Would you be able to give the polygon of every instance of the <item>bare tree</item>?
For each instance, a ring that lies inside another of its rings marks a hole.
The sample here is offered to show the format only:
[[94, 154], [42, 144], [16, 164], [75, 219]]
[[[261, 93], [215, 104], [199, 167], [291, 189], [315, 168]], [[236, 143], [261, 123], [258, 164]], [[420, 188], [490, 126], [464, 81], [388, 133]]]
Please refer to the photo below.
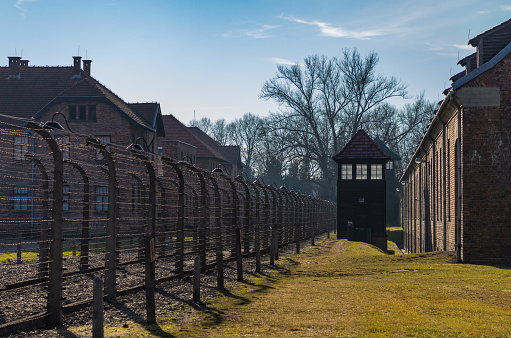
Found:
[[207, 134], [210, 134], [212, 130], [213, 125], [211, 121], [208, 117], [202, 117], [199, 121], [195, 120], [190, 121], [188, 125], [191, 127], [197, 127]]
[[241, 119], [236, 119], [229, 124], [229, 128], [232, 142], [230, 143], [239, 145], [241, 149], [242, 159], [248, 175], [252, 175], [252, 163], [254, 154], [265, 133], [264, 124], [262, 118], [250, 113], [245, 113]]
[[375, 122], [378, 117], [375, 113], [377, 107], [389, 98], [397, 96], [406, 97], [406, 86], [395, 78], [375, 74], [378, 57], [374, 51], [363, 59], [356, 49], [345, 49], [341, 59], [315, 55], [305, 58], [304, 65], [284, 66], [279, 64], [275, 77], [265, 82], [260, 95], [261, 98], [275, 100], [280, 106], [280, 112], [274, 115], [274, 128], [284, 131], [288, 140], [286, 148], [307, 167], [308, 179], [319, 187], [324, 197], [334, 198], [335, 168], [331, 156], [340, 151], [342, 146], [366, 123]]

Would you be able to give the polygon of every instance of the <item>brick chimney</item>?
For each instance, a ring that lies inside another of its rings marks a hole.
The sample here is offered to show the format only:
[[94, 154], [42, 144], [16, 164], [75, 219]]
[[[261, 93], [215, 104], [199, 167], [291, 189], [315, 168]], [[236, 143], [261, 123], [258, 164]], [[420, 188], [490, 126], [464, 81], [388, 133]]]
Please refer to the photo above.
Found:
[[90, 76], [91, 72], [91, 60], [83, 60], [83, 70], [86, 76]]
[[20, 77], [20, 63], [21, 57], [8, 57], [9, 61], [9, 74], [8, 79], [19, 79]]
[[29, 60], [20, 60], [20, 66], [21, 68], [26, 67], [28, 67]]
[[79, 56], [73, 56], [74, 62], [74, 69], [72, 78], [81, 78], [81, 57]]

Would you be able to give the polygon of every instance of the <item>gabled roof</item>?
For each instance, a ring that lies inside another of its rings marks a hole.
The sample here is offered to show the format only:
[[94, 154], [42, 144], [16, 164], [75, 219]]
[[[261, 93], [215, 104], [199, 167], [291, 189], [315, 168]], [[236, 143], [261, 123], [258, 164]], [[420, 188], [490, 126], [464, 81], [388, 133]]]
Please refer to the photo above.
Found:
[[217, 141], [212, 138], [206, 133], [197, 127], [188, 127], [188, 129], [206, 145], [210, 149], [211, 149], [222, 158], [225, 158], [230, 163], [238, 164], [241, 163], [240, 149], [239, 145], [223, 146]]
[[458, 61], [457, 65], [458, 64], [461, 65], [463, 67], [472, 60], [476, 58], [477, 54], [475, 52], [471, 54]]
[[[179, 141], [187, 143], [196, 147], [197, 149], [196, 157], [210, 157], [218, 159], [225, 162], [230, 162], [216, 150], [214, 145], [213, 147], [210, 141], [203, 141], [202, 138], [207, 139], [201, 133], [205, 134], [199, 128], [186, 126], [178, 120], [172, 115], [163, 115], [162, 117], [166, 133], [163, 141]], [[196, 135], [202, 135], [200, 137]], [[216, 141], [212, 140], [215, 142], [219, 145]]]
[[154, 102], [152, 103], [128, 103], [129, 107], [133, 110], [137, 112], [151, 128], [156, 129], [159, 136], [165, 136], [165, 132], [162, 117], [161, 108], [159, 103]]
[[511, 53], [511, 43], [510, 43], [489, 61], [485, 63], [481, 66], [472, 71], [466, 75], [458, 79], [452, 83], [452, 89], [456, 90], [473, 79], [492, 68], [496, 65], [510, 53]]
[[364, 130], [359, 130], [354, 136], [338, 154], [332, 158], [337, 161], [345, 159], [380, 159], [389, 160], [390, 158], [369, 136]]
[[[134, 123], [151, 130], [157, 129], [159, 136], [165, 135], [161, 120], [158, 116], [161, 112], [157, 103], [152, 104], [147, 108], [137, 104], [128, 104], [109, 89], [92, 77], [81, 71], [81, 76], [74, 76], [74, 67], [49, 67], [28, 66], [20, 68], [20, 76], [16, 79], [8, 79], [10, 67], [0, 67], [0, 114], [10, 115], [27, 120], [42, 114], [49, 105], [57, 101], [73, 98], [78, 99], [86, 97], [106, 100], [118, 108], [118, 110]], [[143, 111], [140, 114], [137, 110]]]
[[508, 20], [484, 32], [469, 40], [468, 44], [469, 44], [475, 47], [478, 45], [479, 40], [487, 36], [498, 32], [498, 31], [511, 25], [511, 19]]

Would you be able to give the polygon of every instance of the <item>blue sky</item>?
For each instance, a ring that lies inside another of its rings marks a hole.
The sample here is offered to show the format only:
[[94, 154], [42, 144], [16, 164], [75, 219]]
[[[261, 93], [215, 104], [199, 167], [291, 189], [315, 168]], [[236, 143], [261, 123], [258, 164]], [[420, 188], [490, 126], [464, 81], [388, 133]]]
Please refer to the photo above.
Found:
[[[0, 66], [7, 66], [8, 56], [20, 56], [31, 61], [30, 65], [71, 66], [74, 54], [92, 59], [92, 75], [127, 102], [160, 102], [164, 114], [171, 113], [186, 124], [192, 119], [195, 109], [197, 119], [206, 116], [212, 119], [223, 118], [229, 121], [248, 112], [263, 116], [279, 108], [272, 102], [258, 98], [262, 84], [274, 75], [278, 63], [293, 64], [312, 54], [339, 56], [344, 48], [357, 48], [363, 56], [373, 49], [380, 57], [378, 72], [387, 76], [395, 76], [408, 85], [409, 95], [414, 96], [424, 90], [428, 99], [436, 101], [443, 98], [442, 91], [450, 85], [449, 78], [463, 69], [456, 62], [475, 50], [467, 45], [469, 39], [511, 18], [511, 2], [502, 0], [424, 1], [408, 0], [383, 1], [303, 0], [204, 1], [140, 0], [0, 0]], [[404, 101], [395, 101], [396, 105], [401, 106]]]

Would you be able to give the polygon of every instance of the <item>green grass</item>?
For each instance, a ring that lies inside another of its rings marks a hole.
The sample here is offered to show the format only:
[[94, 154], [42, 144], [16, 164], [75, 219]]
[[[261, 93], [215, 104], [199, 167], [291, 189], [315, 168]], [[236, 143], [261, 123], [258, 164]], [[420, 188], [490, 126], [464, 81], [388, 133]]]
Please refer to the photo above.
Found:
[[400, 255], [387, 255], [373, 247], [364, 243], [340, 241], [330, 239], [303, 254], [281, 260], [275, 272], [255, 277], [243, 284], [230, 289], [225, 297], [217, 297], [206, 300], [206, 310], [198, 313], [195, 321], [182, 326], [176, 325], [175, 319], [179, 314], [169, 314], [165, 317], [159, 317], [157, 325], [130, 324], [129, 328], [115, 327], [106, 328], [106, 336], [173, 336], [210, 337], [241, 336], [350, 337], [501, 337], [508, 336], [511, 331], [511, 269], [479, 265], [455, 264], [447, 254], [439, 253]]

